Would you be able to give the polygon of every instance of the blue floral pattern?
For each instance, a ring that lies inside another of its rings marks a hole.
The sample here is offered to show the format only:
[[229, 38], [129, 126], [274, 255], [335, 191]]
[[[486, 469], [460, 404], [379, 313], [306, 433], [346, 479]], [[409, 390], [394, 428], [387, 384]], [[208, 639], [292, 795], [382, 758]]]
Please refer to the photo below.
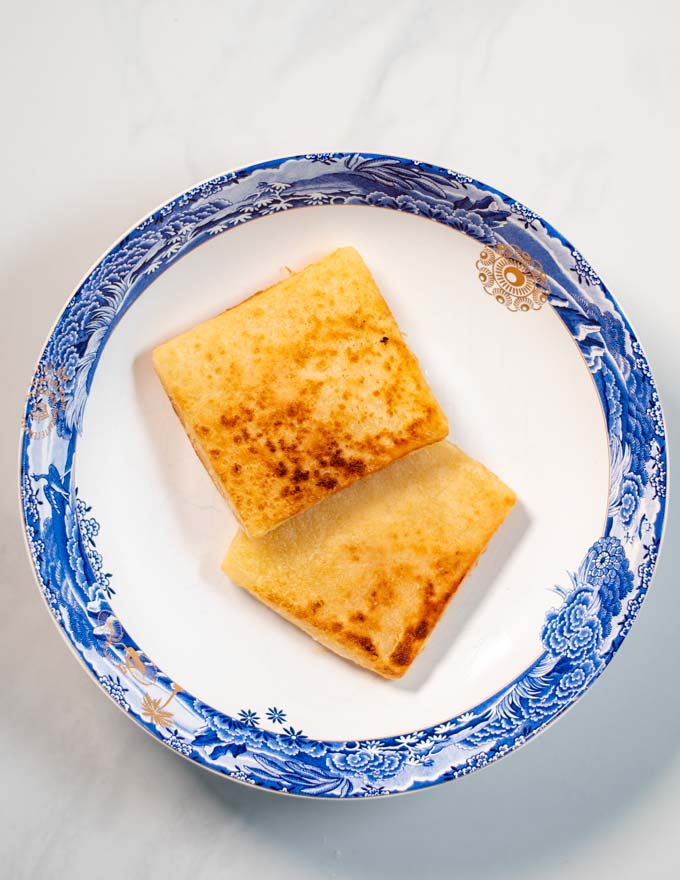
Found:
[[99, 680], [102, 686], [112, 699], [122, 708], [126, 711], [131, 710], [125, 695], [128, 693], [128, 690], [123, 684], [118, 676], [114, 678], [110, 675], [99, 676]]
[[259, 727], [260, 719], [257, 713], [249, 709], [245, 709], [247, 710], [242, 710], [238, 713], [238, 717], [245, 725], [255, 727]]
[[274, 724], [283, 724], [286, 720], [286, 713], [282, 710], [275, 707], [269, 707], [266, 712], [267, 719]]
[[[419, 788], [468, 774], [521, 746], [571, 705], [602, 672], [631, 627], [649, 587], [657, 556], [665, 511], [666, 449], [663, 415], [649, 365], [627, 321], [591, 266], [554, 228], [520, 203], [470, 177], [423, 163], [371, 154], [324, 153], [283, 159], [232, 172], [195, 187], [145, 219], [104, 257], [71, 299], [46, 343], [27, 398], [21, 464], [21, 499], [29, 548], [45, 602], [78, 656], [112, 699], [140, 725], [179, 753], [211, 769], [260, 787], [320, 797], [369, 797]], [[519, 247], [542, 265], [550, 278], [549, 302], [572, 335], [596, 384], [606, 418], [610, 452], [609, 512], [604, 531], [571, 574], [571, 586], [544, 621], [541, 656], [519, 678], [481, 704], [442, 724], [404, 735], [363, 742], [317, 741], [289, 723], [286, 712], [278, 707], [243, 708], [235, 718], [216, 711], [172, 682], [136, 645], [111, 607], [112, 580], [96, 547], [99, 525], [73, 484], [73, 464], [90, 386], [101, 352], [118, 321], [155, 278], [191, 250], [216, 235], [269, 214], [320, 204], [372, 206], [415, 214], [443, 224], [489, 246]]]

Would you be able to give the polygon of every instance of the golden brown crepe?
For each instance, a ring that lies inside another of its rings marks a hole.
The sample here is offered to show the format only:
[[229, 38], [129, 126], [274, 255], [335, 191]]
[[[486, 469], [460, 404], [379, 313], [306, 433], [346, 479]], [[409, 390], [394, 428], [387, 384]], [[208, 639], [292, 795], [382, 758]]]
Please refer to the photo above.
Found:
[[222, 564], [227, 576], [333, 651], [385, 677], [400, 678], [422, 648], [458, 586], [474, 565], [515, 502], [515, 494], [486, 468], [446, 441], [417, 451], [316, 506], [257, 540], [240, 531], [234, 539]]
[[154, 366], [195, 449], [247, 533], [258, 537], [328, 496], [406, 455], [447, 435], [448, 423], [364, 262], [354, 248], [342, 248], [270, 288], [158, 347], [153, 354]]

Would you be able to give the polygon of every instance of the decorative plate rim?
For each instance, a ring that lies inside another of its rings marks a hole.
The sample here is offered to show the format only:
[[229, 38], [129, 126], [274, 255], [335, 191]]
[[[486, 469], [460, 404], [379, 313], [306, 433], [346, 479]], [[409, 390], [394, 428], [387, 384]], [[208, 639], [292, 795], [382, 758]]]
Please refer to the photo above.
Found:
[[[664, 531], [668, 467], [663, 410], [648, 361], [625, 313], [581, 254], [561, 234], [537, 214], [495, 188], [436, 165], [376, 153], [342, 152], [299, 155], [261, 162], [208, 179], [179, 194], [134, 225], [88, 271], [56, 319], [38, 359], [25, 407], [20, 443], [19, 484], [24, 537], [36, 580], [52, 617], [75, 656], [117, 706], [160, 742], [205, 768], [253, 786], [310, 797], [355, 798], [403, 793], [454, 779], [489, 764], [533, 738], [575, 703], [605, 669], [630, 629], [650, 585]], [[359, 204], [413, 213], [454, 228], [479, 241], [494, 261], [499, 254], [539, 283], [532, 300], [512, 289], [503, 303], [514, 311], [540, 307], [547, 298], [578, 346], [597, 390], [607, 428], [610, 460], [609, 512], [603, 535], [587, 550], [560, 607], [549, 611], [542, 630], [542, 655], [512, 682], [459, 717], [407, 734], [360, 741], [313, 740], [289, 725], [283, 709], [268, 707], [269, 728], [259, 727], [261, 710], [242, 709], [237, 718], [216, 711], [169, 680], [128, 635], [109, 604], [113, 588], [94, 540], [100, 527], [71, 479], [84, 408], [101, 351], [120, 318], [157, 276], [211, 236], [271, 213], [321, 204]]]

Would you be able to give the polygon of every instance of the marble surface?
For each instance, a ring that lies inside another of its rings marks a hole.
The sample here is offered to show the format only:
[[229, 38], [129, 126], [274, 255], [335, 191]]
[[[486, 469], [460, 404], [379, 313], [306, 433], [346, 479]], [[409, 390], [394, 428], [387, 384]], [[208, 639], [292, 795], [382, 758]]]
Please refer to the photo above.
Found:
[[8, 6], [0, 33], [0, 75], [3, 115], [0, 255], [3, 383], [0, 660], [2, 671], [0, 850], [3, 876], [15, 878], [155, 877], [438, 878], [672, 878], [680, 874], [680, 703], [677, 698], [680, 540], [680, 506], [671, 504], [665, 545], [651, 594], [628, 640], [605, 675], [564, 719], [528, 747], [486, 771], [436, 789], [400, 798], [351, 804], [296, 801], [230, 784], [176, 758], [138, 730], [88, 681], [63, 644], [35, 590], [18, 523], [15, 482], [18, 415], [39, 349], [63, 301], [98, 255], [133, 222], [172, 194], [225, 169], [276, 155], [331, 149], [386, 151], [439, 163], [491, 182], [540, 212], [576, 243], [616, 294], [643, 340], [661, 388], [672, 445], [680, 425], [678, 380], [680, 319], [673, 245], [667, 241], [678, 203], [680, 57], [676, 38], [680, 15], [674, 2], [342, 2], [83, 2]]

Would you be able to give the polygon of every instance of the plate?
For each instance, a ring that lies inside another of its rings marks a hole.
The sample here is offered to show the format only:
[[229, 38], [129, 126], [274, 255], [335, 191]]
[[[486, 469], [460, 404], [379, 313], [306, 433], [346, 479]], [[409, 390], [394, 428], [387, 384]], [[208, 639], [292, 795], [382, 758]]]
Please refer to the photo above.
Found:
[[[118, 706], [157, 740], [202, 766], [248, 784], [298, 795], [355, 798], [409, 791], [460, 777], [507, 754], [537, 734], [579, 698], [606, 667], [630, 629], [647, 592], [657, 558], [666, 501], [666, 446], [661, 406], [647, 359], [627, 319], [592, 267], [554, 228], [521, 203], [476, 180], [432, 165], [382, 155], [337, 153], [300, 156], [262, 163], [205, 182], [169, 202], [139, 223], [98, 262], [68, 302], [45, 345], [27, 398], [21, 446], [21, 500], [28, 546], [46, 605], [75, 654]], [[340, 246], [355, 245], [369, 265], [450, 420], [452, 439], [516, 489], [518, 504], [456, 596], [425, 649], [401, 682], [387, 682], [335, 656], [232, 584], [220, 571], [220, 561], [236, 528], [233, 516], [196, 458], [151, 367], [150, 351], [158, 344]]]

